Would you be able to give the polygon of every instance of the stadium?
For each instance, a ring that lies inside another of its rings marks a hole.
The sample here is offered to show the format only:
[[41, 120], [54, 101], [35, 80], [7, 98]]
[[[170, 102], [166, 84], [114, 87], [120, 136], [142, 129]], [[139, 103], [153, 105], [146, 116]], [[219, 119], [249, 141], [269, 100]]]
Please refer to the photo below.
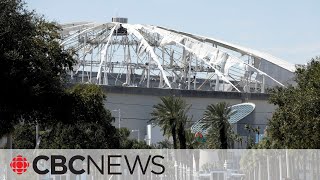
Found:
[[[268, 89], [278, 86], [285, 87], [293, 83], [295, 65], [266, 53], [213, 38], [203, 36], [159, 26], [151, 25], [129, 24], [127, 18], [115, 17], [108, 23], [81, 22], [62, 24], [60, 33], [62, 38], [60, 44], [66, 49], [72, 49], [76, 51], [75, 58], [78, 62], [69, 73], [71, 83], [91, 83], [101, 85], [107, 94], [106, 107], [111, 110], [116, 119], [115, 126], [126, 127], [134, 132], [132, 136], [141, 140], [146, 140], [150, 145], [162, 140], [163, 136], [159, 128], [152, 126], [149, 122], [153, 106], [160, 101], [159, 97], [173, 95], [181, 97], [188, 103], [192, 105], [189, 112], [195, 122], [191, 129], [195, 133], [200, 130], [198, 129], [205, 108], [210, 104], [224, 101], [230, 104], [236, 113], [230, 120], [234, 127], [235, 132], [242, 136], [253, 136], [258, 142], [266, 127], [268, 119], [270, 119], [275, 108], [272, 104], [268, 104]], [[245, 125], [249, 125], [260, 130], [255, 134], [250, 134], [244, 129]]]

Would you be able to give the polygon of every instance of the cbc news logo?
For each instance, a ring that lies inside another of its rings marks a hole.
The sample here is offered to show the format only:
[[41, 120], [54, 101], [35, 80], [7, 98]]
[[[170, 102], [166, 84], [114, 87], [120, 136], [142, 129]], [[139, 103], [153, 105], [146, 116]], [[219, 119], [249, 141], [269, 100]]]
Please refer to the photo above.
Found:
[[[110, 154], [106, 156], [104, 155], [96, 159], [87, 154], [87, 156], [75, 155], [68, 159], [62, 155], [52, 155], [50, 156], [40, 155], [34, 158], [32, 162], [32, 168], [34, 172], [40, 175], [44, 175], [48, 174], [55, 175], [59, 175], [66, 174], [69, 169], [72, 174], [80, 175], [86, 173], [90, 176], [90, 171], [92, 171], [90, 167], [95, 168], [103, 175], [123, 175], [122, 169], [115, 169], [115, 167], [121, 167], [121, 165], [126, 166], [132, 176], [134, 174], [135, 170], [140, 169], [140, 170], [144, 176], [148, 169], [152, 174], [159, 175], [165, 173], [165, 166], [161, 163], [165, 156], [157, 155], [152, 155], [146, 156], [145, 154], [143, 159], [140, 155], [138, 155], [131, 157], [131, 155], [110, 155]], [[19, 155], [12, 159], [10, 166], [12, 171], [18, 175], [23, 175], [21, 174], [26, 173], [30, 165], [26, 157], [21, 156], [23, 155]], [[37, 165], [41, 161], [45, 161], [49, 163], [47, 169], [40, 169]], [[86, 163], [86, 167], [80, 167], [83, 169], [77, 169], [75, 161]], [[123, 164], [115, 163], [115, 161], [118, 162], [123, 162]], [[107, 167], [104, 166], [105, 162], [107, 162]]]
[[16, 156], [18, 157], [13, 158], [13, 159], [10, 164], [11, 169], [12, 167], [13, 172], [18, 173], [16, 174], [20, 175], [26, 172], [28, 168], [30, 165], [26, 158], [20, 155]]

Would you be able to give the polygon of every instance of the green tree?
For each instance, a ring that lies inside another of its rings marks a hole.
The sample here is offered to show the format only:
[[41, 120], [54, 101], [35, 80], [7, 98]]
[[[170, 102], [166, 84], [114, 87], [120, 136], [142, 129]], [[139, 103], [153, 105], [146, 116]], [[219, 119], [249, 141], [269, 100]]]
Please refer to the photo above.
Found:
[[[64, 119], [63, 121], [56, 120], [55, 123], [41, 123], [40, 126], [41, 139], [40, 148], [49, 148], [54, 149], [58, 148], [71, 149], [93, 149], [116, 148], [120, 148], [119, 137], [115, 127], [111, 125], [114, 119], [111, 115], [111, 112], [104, 107], [104, 101], [106, 96], [100, 87], [96, 85], [84, 84], [78, 84], [67, 90], [65, 94], [65, 98], [60, 100], [62, 101], [60, 110]], [[14, 142], [15, 148], [30, 148], [29, 143], [23, 143], [26, 142], [35, 142], [34, 135], [23, 138], [23, 134], [30, 134], [35, 132], [34, 124], [28, 123], [24, 125], [17, 126], [14, 135], [15, 139], [21, 138], [24, 142], [18, 141]], [[35, 146], [30, 147], [34, 148]]]
[[230, 117], [232, 114], [231, 110], [228, 106], [228, 104], [224, 102], [220, 102], [220, 103], [208, 105], [205, 112], [204, 113], [203, 121], [204, 123], [203, 128], [209, 128], [208, 134], [207, 137], [207, 142], [208, 148], [222, 149], [226, 149], [231, 147], [233, 143], [232, 139], [234, 132], [233, 134], [232, 128], [229, 122], [228, 121]]
[[187, 130], [186, 131], [187, 147], [187, 149], [200, 149], [205, 147], [204, 144], [206, 142], [201, 142], [197, 141], [197, 140], [194, 133], [191, 132], [191, 129]]
[[36, 140], [35, 126], [30, 124], [20, 124], [15, 126], [15, 129], [13, 133], [13, 139], [14, 145], [13, 143], [13, 148], [18, 149], [18, 148], [23, 149], [34, 149], [36, 146]]
[[186, 132], [185, 132], [188, 119], [187, 113], [190, 107], [190, 106], [187, 105], [185, 101], [180, 98], [178, 98], [173, 96], [170, 96], [166, 97], [161, 97], [161, 102], [158, 104], [154, 105], [154, 109], [152, 113], [151, 114], [152, 118], [151, 121], [162, 128], [164, 135], [171, 136], [172, 136], [174, 149], [178, 149], [178, 141], [179, 143], [179, 147], [182, 149], [186, 149], [187, 145], [186, 138]]
[[259, 138], [258, 144], [260, 141], [260, 130], [259, 126], [256, 128], [253, 127], [247, 124], [245, 126], [245, 130], [249, 131], [248, 132], [248, 134], [246, 138], [247, 149], [250, 149], [255, 147], [256, 145], [254, 140], [254, 136], [257, 134]]
[[[111, 124], [114, 120], [111, 114], [111, 112], [104, 107], [104, 103], [106, 96], [102, 89], [99, 86], [90, 84], [77, 84], [66, 91], [66, 98], [61, 102], [65, 102], [63, 106], [64, 111], [63, 115], [65, 119], [64, 121], [60, 121], [61, 123], [60, 127], [55, 127], [54, 125], [48, 136], [48, 145], [45, 147], [52, 146], [51, 148], [73, 148], [94, 149], [113, 148], [117, 148], [120, 146], [116, 128]], [[70, 147], [63, 147], [66, 143]], [[53, 143], [51, 140], [57, 141]], [[51, 139], [50, 137], [55, 137]]]
[[159, 142], [155, 145], [154, 146], [155, 149], [172, 149], [173, 147], [173, 146], [172, 142], [167, 139], [164, 140]]
[[277, 106], [276, 110], [268, 124], [267, 133], [267, 137], [262, 142], [265, 146], [261, 148], [293, 148], [297, 149], [304, 148], [309, 148], [316, 149], [320, 148], [320, 70], [320, 57], [316, 57], [310, 61], [306, 67], [297, 68], [295, 77], [296, 85], [285, 88], [283, 87], [279, 87], [271, 90], [271, 95], [270, 102]]
[[129, 137], [131, 133], [129, 129], [125, 128], [120, 128], [117, 133], [118, 133], [119, 140], [120, 142], [120, 147], [118, 148], [125, 149], [148, 149], [152, 148], [148, 145], [147, 145], [145, 141], [139, 141], [135, 139], [132, 139]]
[[34, 11], [27, 11], [24, 4], [21, 0], [5, 0], [0, 2], [0, 62], [0, 81], [2, 85], [0, 89], [0, 136], [12, 132], [13, 128], [19, 121], [38, 122], [52, 120], [51, 116], [60, 114], [55, 111], [55, 107], [59, 106], [63, 93], [63, 85], [62, 81], [67, 69], [72, 67], [74, 61], [72, 57], [72, 52], [64, 50], [60, 47], [58, 40], [60, 37], [58, 33], [59, 28], [53, 23], [46, 22], [42, 17], [37, 16]]
[[[129, 138], [131, 132], [126, 128], [117, 129], [111, 124], [115, 118], [111, 116], [111, 112], [104, 107], [104, 103], [106, 96], [100, 87], [96, 85], [86, 84], [77, 84], [66, 91], [64, 102], [61, 111], [63, 108], [64, 121], [56, 121], [56, 123], [46, 123], [40, 124], [40, 132], [39, 132], [41, 139], [40, 148], [47, 149], [107, 149], [111, 148], [118, 149], [147, 149], [152, 148], [143, 141], [139, 141]], [[27, 123], [16, 125], [14, 133], [14, 148], [29, 149], [35, 148], [35, 124]]]

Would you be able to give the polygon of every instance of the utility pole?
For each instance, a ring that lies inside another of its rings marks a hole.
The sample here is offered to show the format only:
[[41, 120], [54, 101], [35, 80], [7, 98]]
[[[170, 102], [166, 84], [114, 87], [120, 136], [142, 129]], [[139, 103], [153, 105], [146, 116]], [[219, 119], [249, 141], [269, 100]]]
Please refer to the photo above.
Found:
[[121, 112], [119, 108], [118, 112], [119, 122], [119, 130], [121, 127]]
[[120, 130], [121, 126], [121, 110], [119, 109], [117, 110], [111, 110], [114, 111], [118, 111], [118, 127]]

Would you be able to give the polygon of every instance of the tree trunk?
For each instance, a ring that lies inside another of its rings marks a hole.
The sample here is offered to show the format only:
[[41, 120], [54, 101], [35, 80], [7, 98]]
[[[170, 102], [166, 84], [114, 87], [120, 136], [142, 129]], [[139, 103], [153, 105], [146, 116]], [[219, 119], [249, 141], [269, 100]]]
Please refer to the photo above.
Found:
[[13, 137], [11, 132], [9, 135], [8, 133], [7, 140], [7, 149], [13, 149]]
[[228, 147], [227, 137], [226, 130], [226, 125], [223, 123], [219, 133], [221, 134], [219, 134], [220, 136], [220, 141], [221, 145], [220, 148], [223, 149], [227, 149]]
[[182, 124], [180, 124], [179, 127], [178, 132], [178, 136], [180, 145], [180, 149], [184, 149], [188, 148], [186, 146], [186, 141], [185, 130]]
[[174, 149], [178, 149], [177, 144], [176, 130], [176, 129], [174, 126], [171, 130], [172, 134], [173, 142]]

